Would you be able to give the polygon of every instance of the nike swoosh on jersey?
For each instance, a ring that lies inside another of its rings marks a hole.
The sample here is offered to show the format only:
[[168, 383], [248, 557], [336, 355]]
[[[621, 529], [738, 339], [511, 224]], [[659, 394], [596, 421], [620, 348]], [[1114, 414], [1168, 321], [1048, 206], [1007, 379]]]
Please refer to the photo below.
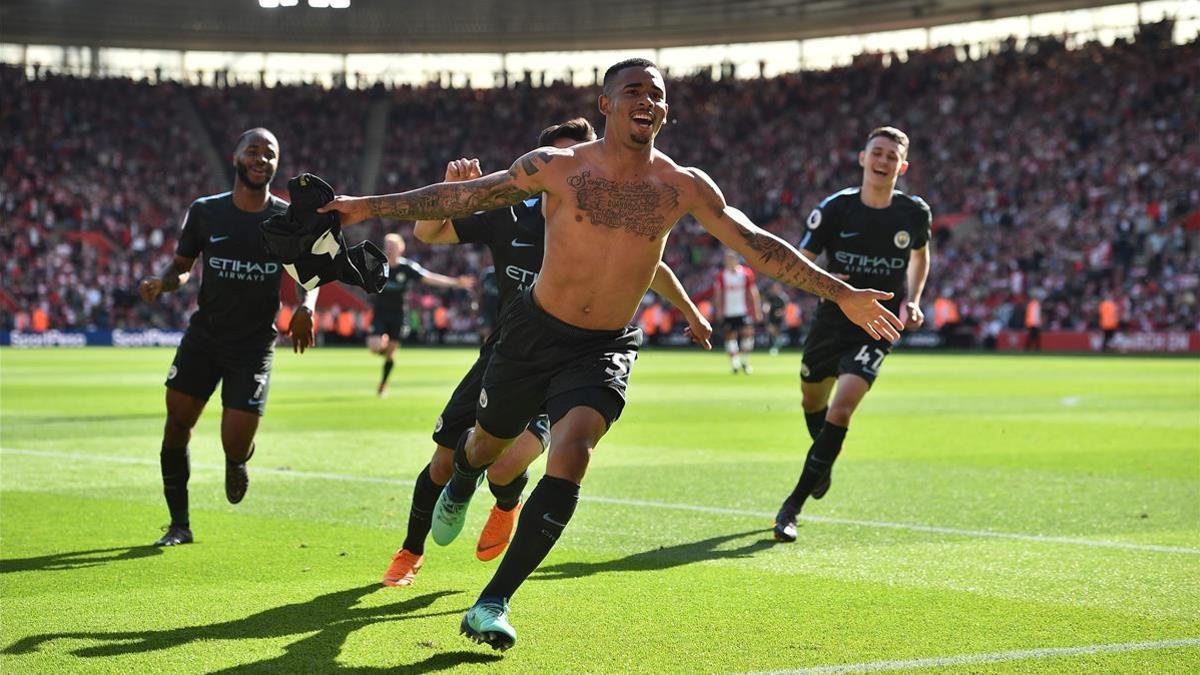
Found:
[[839, 234], [842, 239], [850, 238], [857, 236], [861, 234], [860, 232], [843, 232], [839, 233]]
[[516, 238], [514, 238], [511, 243], [511, 246], [515, 248], [526, 247], [533, 247], [537, 245], [535, 243], [531, 243], [521, 242]]
[[214, 235], [209, 238], [210, 243], [215, 243], [229, 239], [231, 235], [221, 236], [216, 236]]

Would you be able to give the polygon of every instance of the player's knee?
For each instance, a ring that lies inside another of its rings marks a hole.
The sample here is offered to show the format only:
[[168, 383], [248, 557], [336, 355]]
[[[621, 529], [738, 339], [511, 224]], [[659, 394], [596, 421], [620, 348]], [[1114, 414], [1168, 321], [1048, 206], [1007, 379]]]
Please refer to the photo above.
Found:
[[849, 405], [835, 403], [829, 407], [826, 419], [836, 425], [847, 428], [854, 411], [854, 407]]
[[581, 482], [588, 466], [595, 443], [586, 438], [562, 439], [555, 439], [551, 451], [551, 457], [547, 463], [547, 475], [566, 479], [577, 483]]
[[182, 413], [168, 409], [168, 413], [166, 419], [164, 427], [164, 435], [168, 437], [181, 438], [185, 438], [190, 437], [190, 433], [196, 422], [196, 418], [191, 415]]
[[429, 474], [432, 481], [440, 485], [444, 485], [449, 482], [453, 474], [453, 449], [438, 445], [430, 461]]
[[179, 447], [187, 445], [190, 440], [191, 432], [191, 427], [178, 420], [168, 416], [164, 429], [163, 436], [164, 444], [173, 447]]
[[828, 389], [811, 388], [808, 386], [802, 386], [802, 408], [806, 413], [815, 412], [828, 406]]
[[512, 442], [514, 439], [505, 439], [492, 435], [477, 425], [471, 435], [466, 448], [469, 462], [474, 466], [480, 466], [493, 463], [499, 458]]

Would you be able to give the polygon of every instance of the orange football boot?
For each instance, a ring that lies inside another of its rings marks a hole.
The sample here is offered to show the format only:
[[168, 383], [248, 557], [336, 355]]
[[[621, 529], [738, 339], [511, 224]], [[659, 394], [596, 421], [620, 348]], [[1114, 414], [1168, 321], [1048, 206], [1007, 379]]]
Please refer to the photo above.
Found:
[[478, 540], [476, 554], [477, 558], [482, 561], [489, 561], [499, 556], [505, 550], [509, 543], [513, 533], [518, 515], [522, 506], [520, 502], [512, 511], [505, 511], [496, 506], [492, 508], [491, 512]]
[[407, 550], [402, 548], [393, 556], [392, 561], [384, 576], [382, 583], [386, 586], [407, 586], [412, 584], [415, 576], [423, 564], [423, 555], [417, 555]]

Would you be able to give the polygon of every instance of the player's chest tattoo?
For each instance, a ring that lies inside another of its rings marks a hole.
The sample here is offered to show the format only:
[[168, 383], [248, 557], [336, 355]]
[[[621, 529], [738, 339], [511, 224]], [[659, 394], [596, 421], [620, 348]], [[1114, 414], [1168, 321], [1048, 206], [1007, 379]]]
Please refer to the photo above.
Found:
[[655, 240], [673, 224], [670, 219], [678, 207], [679, 190], [669, 185], [659, 185], [649, 182], [618, 182], [599, 177], [593, 177], [589, 170], [568, 178], [568, 183], [575, 192], [577, 208], [586, 213], [594, 225], [615, 229], [622, 229], [637, 236]]

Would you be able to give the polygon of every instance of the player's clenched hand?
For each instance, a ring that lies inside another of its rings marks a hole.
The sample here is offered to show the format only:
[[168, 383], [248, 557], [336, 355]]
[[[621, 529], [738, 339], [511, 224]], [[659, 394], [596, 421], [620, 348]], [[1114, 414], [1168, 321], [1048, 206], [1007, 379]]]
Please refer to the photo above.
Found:
[[161, 279], [155, 278], [147, 278], [140, 282], [138, 290], [141, 297], [145, 302], [151, 303], [155, 302], [162, 292], [163, 283]]
[[291, 319], [288, 332], [293, 344], [293, 352], [302, 354], [309, 347], [313, 346], [315, 342], [315, 334], [312, 313], [303, 306], [296, 310]]
[[923, 313], [918, 303], [912, 302], [907, 302], [901, 309], [900, 319], [904, 322], [906, 328], [919, 328], [923, 325], [924, 319]]
[[886, 339], [892, 343], [900, 338], [899, 331], [903, 330], [905, 324], [889, 310], [881, 305], [878, 301], [887, 300], [893, 297], [893, 293], [867, 289], [850, 288], [836, 302], [848, 319], [860, 327], [875, 339]]
[[478, 159], [471, 159], [461, 158], [448, 163], [445, 176], [445, 182], [457, 182], [475, 179], [482, 176], [480, 164]]
[[458, 287], [464, 290], [470, 290], [474, 288], [475, 284], [475, 277], [468, 275], [463, 275], [458, 277], [457, 276]]
[[689, 320], [688, 325], [683, 331], [693, 342], [707, 350], [712, 350], [710, 339], [713, 331], [711, 325], [706, 318], [701, 315], [697, 315], [693, 320]]
[[371, 215], [365, 198], [342, 195], [338, 195], [331, 201], [318, 209], [318, 213], [326, 213], [335, 212], [339, 214], [341, 226], [350, 226], [368, 219]]

